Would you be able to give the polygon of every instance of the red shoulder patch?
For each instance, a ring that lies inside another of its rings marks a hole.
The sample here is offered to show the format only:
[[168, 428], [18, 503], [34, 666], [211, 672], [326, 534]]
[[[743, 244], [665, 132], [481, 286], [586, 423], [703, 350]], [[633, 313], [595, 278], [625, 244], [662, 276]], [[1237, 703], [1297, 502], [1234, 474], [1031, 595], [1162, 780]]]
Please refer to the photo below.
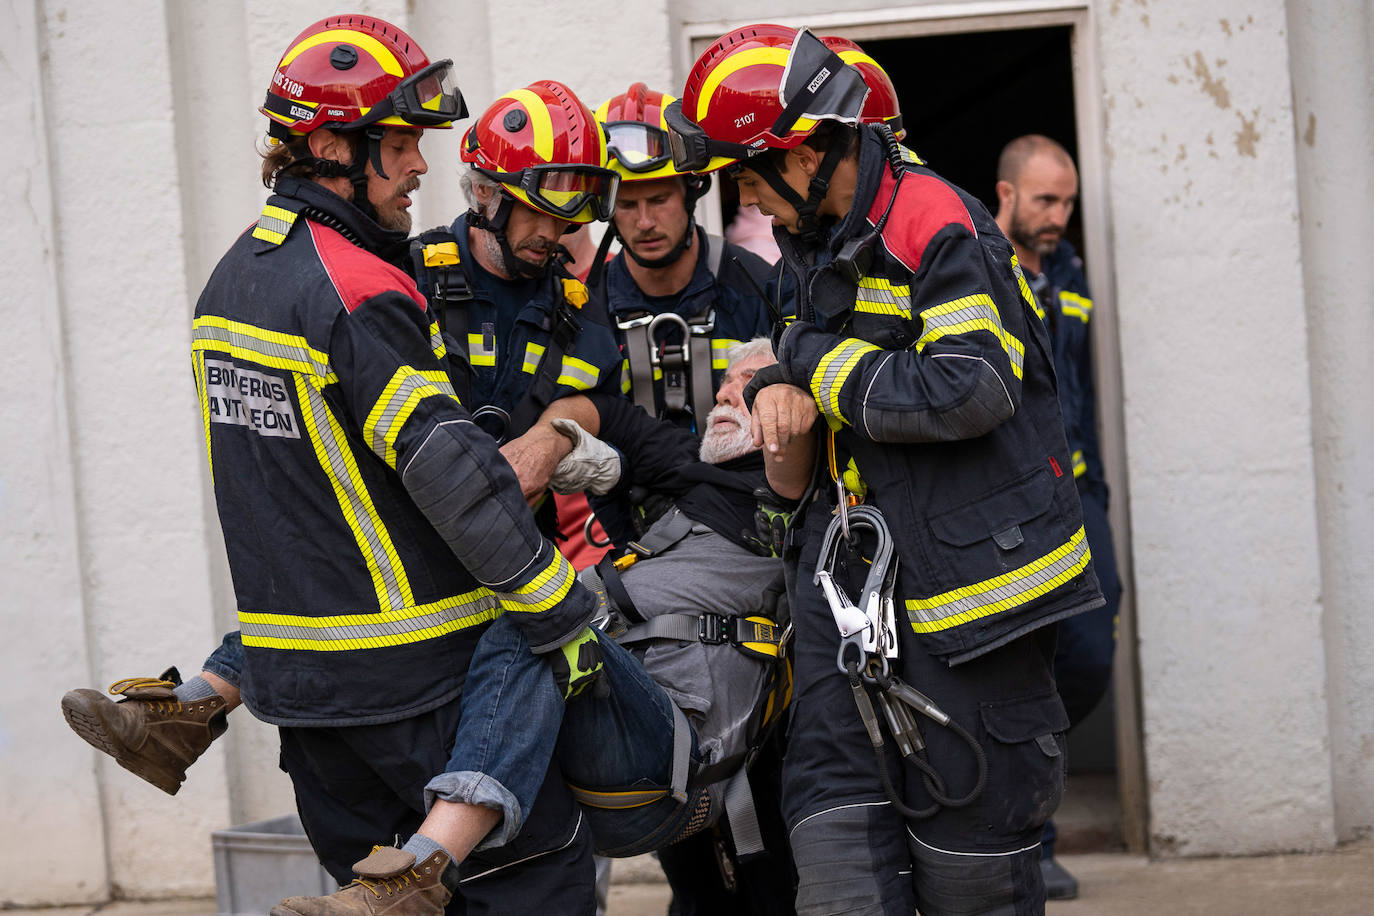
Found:
[[894, 192], [897, 197], [882, 233], [882, 240], [889, 253], [914, 273], [918, 270], [926, 246], [936, 234], [951, 224], [963, 225], [972, 234], [977, 235], [970, 213], [958, 194], [944, 182], [933, 176], [908, 172], [899, 185], [890, 172], [885, 175], [866, 220], [876, 226]]
[[367, 300], [387, 292], [399, 292], [409, 296], [422, 311], [427, 305], [411, 276], [350, 242], [335, 230], [313, 222], [307, 222], [319, 257], [344, 306], [350, 313]]

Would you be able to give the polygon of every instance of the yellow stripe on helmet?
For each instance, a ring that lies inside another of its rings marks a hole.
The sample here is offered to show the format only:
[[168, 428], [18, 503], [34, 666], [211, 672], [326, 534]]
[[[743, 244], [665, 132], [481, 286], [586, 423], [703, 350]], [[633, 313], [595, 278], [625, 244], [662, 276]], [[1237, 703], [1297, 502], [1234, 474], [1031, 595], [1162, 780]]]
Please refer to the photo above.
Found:
[[288, 65], [300, 54], [313, 47], [329, 42], [343, 42], [356, 45], [369, 53], [388, 75], [400, 77], [404, 75], [404, 71], [394, 54], [376, 38], [357, 31], [342, 29], [331, 29], [308, 37], [292, 48], [283, 56], [279, 68]]
[[756, 65], [774, 65], [785, 69], [789, 52], [788, 48], [768, 47], [745, 49], [727, 57], [713, 69], [705, 81], [699, 94], [695, 120], [699, 125], [705, 116], [715, 90], [725, 78], [746, 67]]
[[541, 97], [528, 89], [517, 89], [502, 96], [516, 101], [523, 105], [530, 119], [530, 125], [533, 135], [533, 150], [538, 157], [547, 163], [552, 161], [554, 153], [554, 138], [552, 122], [547, 106]]

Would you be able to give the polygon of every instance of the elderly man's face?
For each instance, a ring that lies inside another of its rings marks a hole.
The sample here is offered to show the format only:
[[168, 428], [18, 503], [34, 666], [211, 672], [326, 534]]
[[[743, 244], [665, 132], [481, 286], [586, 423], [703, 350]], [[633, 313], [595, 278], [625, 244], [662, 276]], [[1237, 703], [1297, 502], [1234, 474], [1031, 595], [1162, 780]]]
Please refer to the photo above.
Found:
[[749, 356], [732, 363], [726, 372], [716, 398], [716, 405], [709, 413], [700, 448], [700, 460], [707, 463], [719, 464], [744, 455], [757, 449], [753, 442], [750, 415], [745, 405], [743, 390], [758, 370], [775, 362], [775, 358], [770, 352]]

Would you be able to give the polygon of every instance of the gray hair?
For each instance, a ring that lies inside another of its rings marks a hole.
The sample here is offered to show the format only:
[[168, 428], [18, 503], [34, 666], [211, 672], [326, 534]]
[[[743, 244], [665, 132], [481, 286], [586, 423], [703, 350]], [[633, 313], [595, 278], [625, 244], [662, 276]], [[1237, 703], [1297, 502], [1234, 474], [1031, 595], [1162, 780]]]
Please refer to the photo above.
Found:
[[760, 336], [747, 341], [735, 344], [728, 348], [726, 352], [727, 365], [756, 356], [767, 355], [774, 356], [770, 337]]
[[460, 187], [471, 209], [481, 212], [482, 206], [474, 189], [478, 188], [486, 188], [492, 191], [492, 202], [500, 202], [500, 184], [469, 165], [464, 165], [460, 172]]

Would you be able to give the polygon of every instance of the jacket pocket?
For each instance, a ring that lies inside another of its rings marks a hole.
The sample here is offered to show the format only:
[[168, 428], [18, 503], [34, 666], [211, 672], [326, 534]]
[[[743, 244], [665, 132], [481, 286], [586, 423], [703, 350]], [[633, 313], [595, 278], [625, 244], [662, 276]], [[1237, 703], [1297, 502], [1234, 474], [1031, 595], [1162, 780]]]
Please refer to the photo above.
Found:
[[945, 544], [957, 547], [968, 547], [991, 538], [1004, 551], [1013, 550], [1025, 541], [1019, 526], [1046, 513], [1052, 506], [1055, 494], [1054, 483], [1047, 468], [1036, 468], [1028, 474], [1007, 485], [960, 506], [932, 515], [929, 522], [933, 535]]

